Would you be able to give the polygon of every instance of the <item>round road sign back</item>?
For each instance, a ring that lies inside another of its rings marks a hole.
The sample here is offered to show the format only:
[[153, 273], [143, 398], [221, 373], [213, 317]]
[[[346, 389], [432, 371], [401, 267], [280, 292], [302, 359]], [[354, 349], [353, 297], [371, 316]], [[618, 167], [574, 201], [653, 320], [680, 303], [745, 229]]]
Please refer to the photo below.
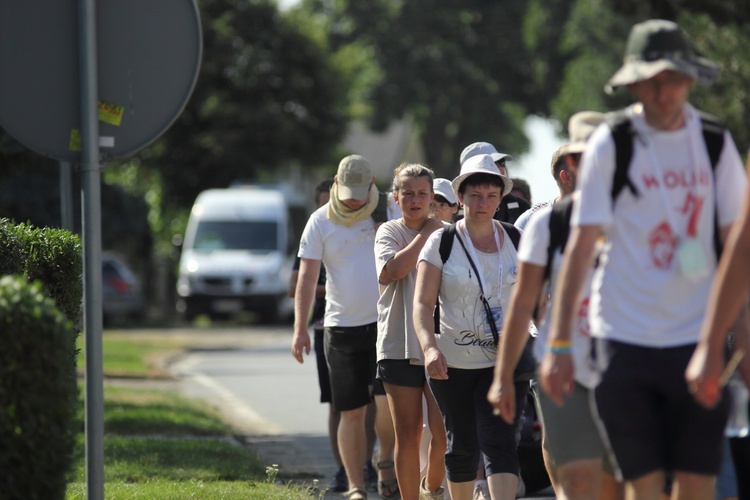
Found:
[[[180, 114], [194, 88], [200, 65], [202, 43], [199, 14], [194, 0], [98, 0], [97, 5], [97, 50], [100, 152], [102, 161], [124, 158], [138, 151], [160, 136]], [[52, 158], [74, 162], [80, 160], [80, 119], [78, 2], [74, 0], [57, 1], [27, 0], [0, 0], [0, 127], [29, 148]]]

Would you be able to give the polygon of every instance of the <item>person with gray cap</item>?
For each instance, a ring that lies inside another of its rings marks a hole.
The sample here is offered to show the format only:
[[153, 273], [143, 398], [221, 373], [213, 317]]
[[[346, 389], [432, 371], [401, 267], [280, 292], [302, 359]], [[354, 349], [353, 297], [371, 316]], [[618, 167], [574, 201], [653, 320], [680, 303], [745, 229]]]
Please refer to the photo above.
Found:
[[[708, 83], [718, 75], [718, 66], [694, 55], [682, 30], [672, 21], [650, 20], [634, 25], [628, 38], [624, 63], [606, 85], [608, 92], [625, 85], [638, 101], [620, 113], [630, 131], [630, 160], [617, 171], [617, 158], [624, 153], [613, 121], [597, 129], [591, 137], [582, 160], [571, 224], [572, 228], [560, 274], [553, 295], [552, 323], [545, 356], [540, 366], [539, 382], [552, 401], [560, 405], [574, 393], [575, 360], [572, 356], [572, 333], [581, 293], [588, 275], [598, 240], [603, 236], [602, 253], [593, 278], [588, 314], [590, 333], [594, 340], [598, 381], [594, 393], [598, 414], [615, 458], [616, 473], [624, 480], [630, 498], [657, 498], [664, 487], [666, 474], [671, 473], [678, 498], [713, 498], [715, 478], [721, 464], [722, 440], [729, 405], [726, 399], [710, 410], [695, 402], [685, 380], [685, 371], [698, 339], [717, 259], [713, 236], [724, 236], [737, 217], [747, 181], [732, 135], [718, 126], [721, 148], [717, 158], [709, 154], [704, 117], [686, 101], [694, 83]], [[612, 192], [620, 182], [630, 188]]]
[[[486, 397], [492, 378], [498, 339], [501, 334], [510, 292], [516, 280], [517, 253], [509, 229], [518, 236], [518, 231], [510, 225], [492, 219], [502, 197], [512, 190], [512, 181], [501, 173], [490, 155], [475, 155], [463, 163], [460, 174], [451, 183], [464, 207], [465, 217], [455, 224], [433, 232], [422, 249], [418, 259], [414, 303], [414, 324], [423, 352], [428, 381], [440, 408], [448, 437], [448, 448], [445, 458], [451, 498], [460, 499], [471, 498], [480, 455], [483, 456], [492, 498], [514, 499], [517, 491], [519, 467], [515, 435], [520, 413], [511, 425], [494, 416]], [[436, 332], [433, 314], [438, 296], [440, 300], [440, 330]], [[516, 405], [520, 409], [525, 396], [519, 388], [520, 401]], [[518, 383], [520, 388], [529, 387], [526, 381]], [[445, 245], [450, 251], [448, 256], [444, 252]]]
[[[489, 155], [495, 163], [502, 174], [508, 176], [506, 161], [512, 161], [511, 155], [498, 152], [496, 148], [491, 144], [487, 142], [475, 142], [464, 148], [460, 156], [460, 165], [473, 156], [485, 154]], [[513, 224], [518, 218], [522, 214], [530, 208], [530, 204], [526, 201], [516, 196], [509, 192], [509, 193], [503, 196], [499, 207], [494, 216], [495, 219]]]
[[366, 461], [366, 442], [365, 423], [366, 407], [371, 401], [371, 391], [376, 369], [377, 303], [379, 295], [374, 252], [375, 224], [372, 215], [378, 204], [379, 195], [369, 162], [360, 155], [351, 155], [341, 159], [330, 195], [330, 200], [311, 215], [302, 234], [298, 255], [301, 259], [295, 297], [295, 315], [292, 354], [298, 362], [303, 363], [303, 354], [309, 355], [311, 345], [306, 323], [314, 298], [321, 262], [325, 265], [327, 273], [325, 314], [323, 323], [325, 356], [329, 369], [333, 410], [341, 413], [338, 434], [338, 442], [350, 489], [346, 495], [353, 500], [367, 499], [363, 465]]
[[[534, 393], [542, 426], [545, 462], [557, 494], [564, 498], [597, 498], [618, 498], [621, 489], [614, 480], [612, 466], [608, 464], [605, 445], [598, 432], [594, 414], [589, 404], [589, 396], [597, 378], [588, 359], [590, 340], [585, 313], [576, 316], [576, 326], [572, 349], [576, 363], [575, 386], [574, 394], [560, 408], [534, 386]], [[568, 195], [554, 204], [541, 209], [531, 218], [520, 244], [518, 281], [512, 293], [506, 327], [498, 353], [494, 379], [487, 396], [490, 402], [507, 422], [511, 422], [515, 414], [515, 388], [513, 382], [513, 372], [527, 338], [528, 327], [545, 283], [555, 281], [566, 242], [553, 240], [568, 232], [572, 196]], [[580, 154], [584, 151], [587, 137], [593, 132], [595, 124], [604, 122], [604, 113], [582, 112], [572, 116], [569, 122], [570, 143], [561, 148], [567, 158], [570, 175], [574, 182]], [[534, 353], [538, 361], [543, 358], [548, 335], [550, 311], [548, 309], [543, 320], [537, 324], [539, 330]], [[576, 310], [585, 312], [588, 302], [588, 292], [584, 294]], [[602, 475], [603, 463], [608, 474]]]

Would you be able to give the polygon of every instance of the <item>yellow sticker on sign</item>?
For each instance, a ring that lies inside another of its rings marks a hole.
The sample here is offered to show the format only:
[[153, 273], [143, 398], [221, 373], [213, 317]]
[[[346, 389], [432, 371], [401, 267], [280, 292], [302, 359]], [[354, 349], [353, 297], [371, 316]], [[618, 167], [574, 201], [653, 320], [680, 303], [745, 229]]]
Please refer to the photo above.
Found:
[[72, 129], [71, 131], [69, 143], [69, 151], [82, 151], [82, 142], [81, 133], [79, 129]]
[[103, 122], [116, 126], [120, 126], [124, 112], [124, 106], [120, 106], [100, 100], [98, 102], [98, 119]]

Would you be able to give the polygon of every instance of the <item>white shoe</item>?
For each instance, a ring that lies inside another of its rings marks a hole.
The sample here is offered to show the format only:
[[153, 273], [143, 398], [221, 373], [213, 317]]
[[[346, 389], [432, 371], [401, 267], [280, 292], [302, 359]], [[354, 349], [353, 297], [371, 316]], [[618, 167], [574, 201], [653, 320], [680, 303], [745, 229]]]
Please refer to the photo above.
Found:
[[426, 477], [423, 477], [420, 483], [419, 500], [445, 500], [445, 491], [443, 487], [439, 487], [437, 491], [430, 491], [426, 486]]
[[525, 496], [526, 492], [525, 484], [521, 476], [519, 474], [518, 479], [518, 483], [516, 495], [516, 498], [520, 498]]
[[487, 482], [486, 480], [479, 480], [474, 483], [473, 500], [491, 500], [491, 498]]

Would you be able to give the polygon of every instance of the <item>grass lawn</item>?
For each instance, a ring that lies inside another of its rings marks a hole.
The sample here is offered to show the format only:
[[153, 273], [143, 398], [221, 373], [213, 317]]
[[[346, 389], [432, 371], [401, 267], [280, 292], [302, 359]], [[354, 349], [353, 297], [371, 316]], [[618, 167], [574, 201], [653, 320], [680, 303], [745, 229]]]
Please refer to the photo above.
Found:
[[[275, 483], [276, 471], [232, 439], [232, 430], [214, 409], [200, 400], [188, 399], [166, 390], [147, 389], [129, 386], [123, 387], [105, 383], [104, 389], [105, 451], [105, 495], [107, 499], [294, 499], [310, 498], [320, 494], [309, 489], [289, 485], [281, 487]], [[176, 348], [172, 343], [122, 337], [109, 338], [104, 334], [104, 373], [146, 378], [157, 371], [150, 360]], [[74, 470], [70, 473], [67, 499], [86, 499], [84, 417], [84, 403], [81, 396], [76, 423], [79, 430], [74, 458]], [[85, 390], [81, 383], [79, 390], [82, 396]]]

